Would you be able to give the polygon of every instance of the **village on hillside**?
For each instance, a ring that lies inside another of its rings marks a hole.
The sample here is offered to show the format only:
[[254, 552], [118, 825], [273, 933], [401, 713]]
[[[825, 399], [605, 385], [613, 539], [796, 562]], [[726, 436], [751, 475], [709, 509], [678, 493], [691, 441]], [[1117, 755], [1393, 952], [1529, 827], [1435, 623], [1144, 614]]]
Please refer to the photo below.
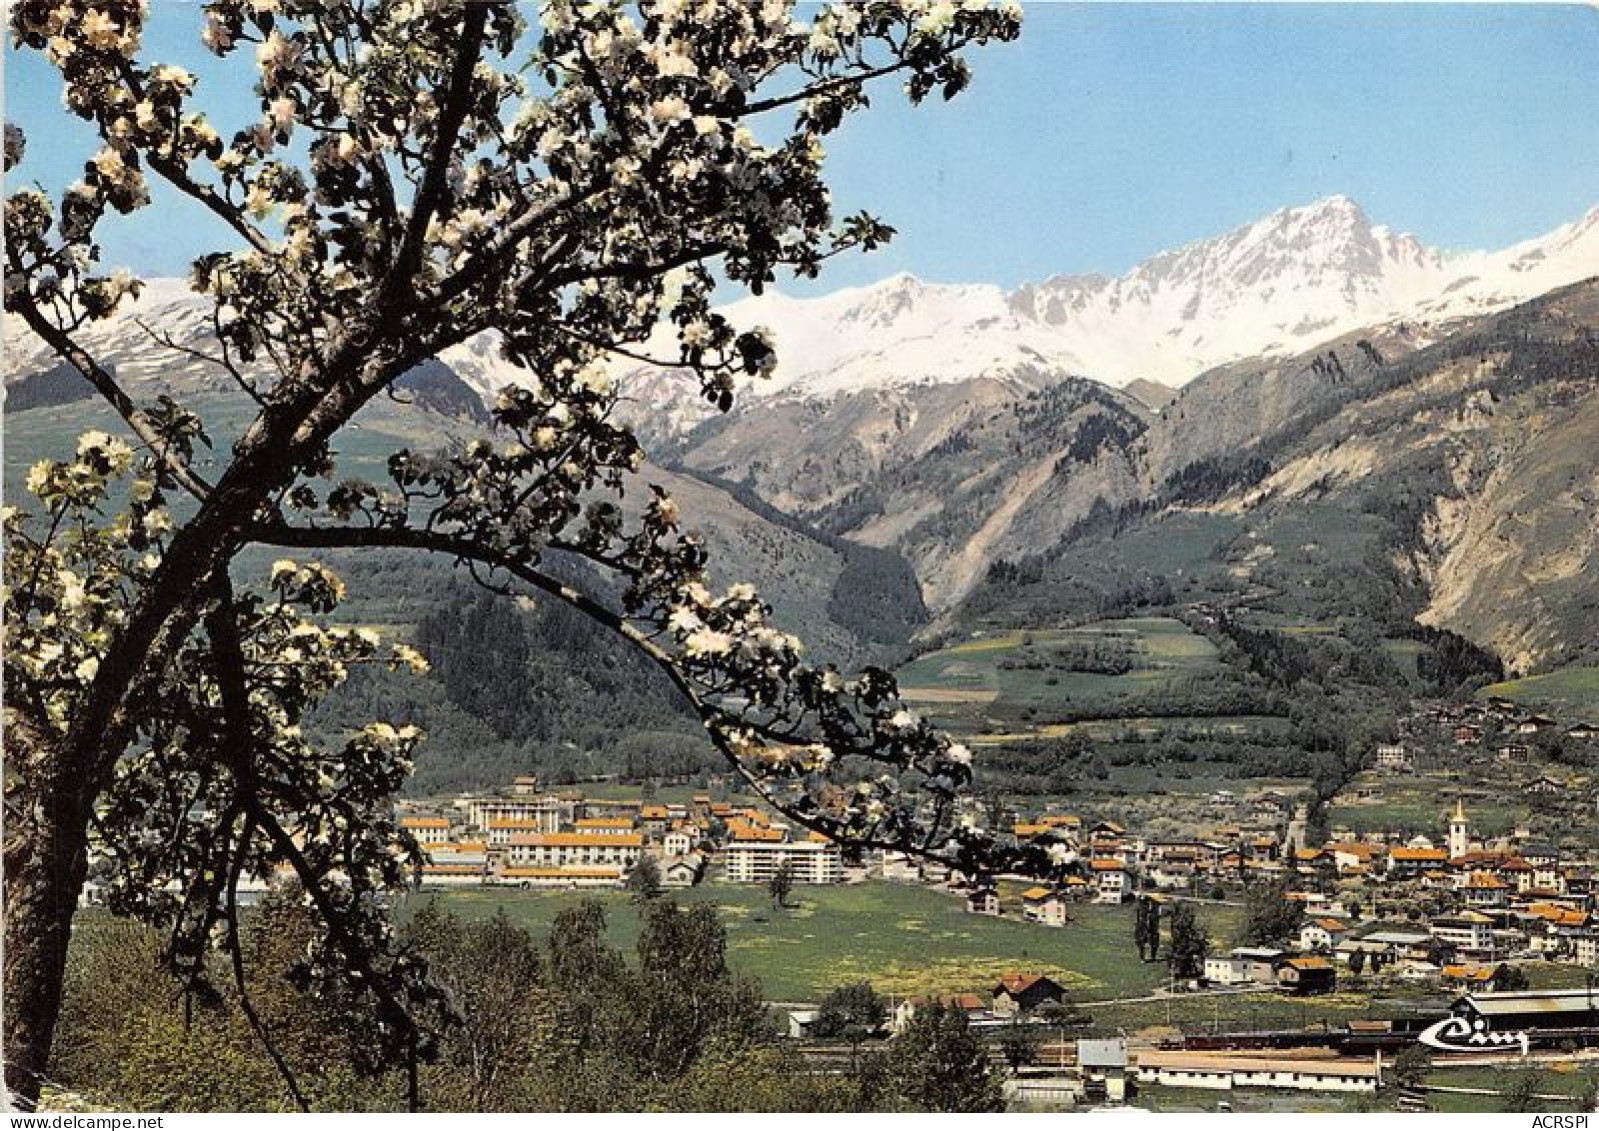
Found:
[[[902, 854], [877, 852], [849, 858], [824, 838], [795, 827], [758, 804], [699, 793], [663, 800], [586, 796], [581, 788], [551, 790], [524, 776], [494, 794], [405, 803], [398, 820], [426, 852], [415, 883], [422, 889], [481, 887], [551, 892], [634, 887], [645, 881], [668, 891], [706, 883], [769, 886], [899, 883], [943, 892], [971, 915], [1067, 928], [1085, 905], [1143, 904], [1159, 919], [1176, 906], [1236, 905], [1252, 891], [1273, 887], [1292, 908], [1292, 931], [1274, 944], [1217, 948], [1159, 992], [1165, 995], [1277, 993], [1308, 999], [1338, 993], [1341, 981], [1379, 974], [1433, 995], [1454, 993], [1454, 1014], [1486, 1033], [1532, 1030], [1535, 1046], [1599, 1049], [1593, 975], [1578, 989], [1583, 971], [1599, 971], [1599, 840], [1594, 834], [1594, 779], [1574, 774], [1558, 777], [1534, 764], [1531, 744], [1552, 731], [1579, 750], [1599, 749], [1599, 728], [1534, 714], [1503, 701], [1421, 705], [1401, 726], [1402, 739], [1372, 748], [1356, 800], [1442, 763], [1465, 768], [1456, 797], [1437, 796], [1435, 821], [1360, 833], [1335, 823], [1317, 838], [1304, 800], [1282, 792], [1216, 793], [1205, 800], [1215, 822], [1186, 836], [1149, 835], [1102, 815], [1082, 816], [1053, 801], [1031, 811], [1010, 807], [1003, 813], [1017, 839], [1050, 844], [1070, 868], [1056, 884], [1003, 876], [970, 877]], [[1095, 1036], [1072, 1040], [1059, 1023], [1071, 995], [1054, 977], [1028, 969], [1024, 951], [1011, 972], [958, 993], [892, 999], [883, 1036], [904, 1028], [919, 1006], [938, 999], [993, 1034], [1028, 1023], [1059, 1033], [1011, 1087], [1021, 1102], [1119, 1102], [1136, 1086], [1373, 1091], [1383, 1082], [1383, 1061], [1412, 1046], [1426, 1018], [1359, 1022], [1317, 1032], [1186, 1033], [1154, 1043]], [[1571, 807], [1570, 836], [1542, 837], [1523, 826], [1490, 831], [1474, 817], [1475, 800], [1490, 781], [1493, 789], [1552, 799], [1541, 807]], [[1573, 972], [1562, 988], [1529, 988], [1522, 964], [1563, 965]], [[814, 1042], [815, 1007], [789, 1008], [787, 1029], [795, 1040]]]

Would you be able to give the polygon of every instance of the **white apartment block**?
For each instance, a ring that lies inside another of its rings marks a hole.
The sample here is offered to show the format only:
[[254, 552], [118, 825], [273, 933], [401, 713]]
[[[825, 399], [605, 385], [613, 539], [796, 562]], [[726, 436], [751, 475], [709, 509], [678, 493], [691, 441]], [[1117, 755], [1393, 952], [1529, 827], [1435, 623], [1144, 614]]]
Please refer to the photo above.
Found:
[[782, 865], [787, 864], [793, 881], [800, 884], [829, 884], [841, 882], [843, 877], [842, 858], [838, 846], [829, 842], [807, 840], [794, 842], [732, 841], [722, 851], [727, 879], [732, 882], [753, 883], [767, 883]]

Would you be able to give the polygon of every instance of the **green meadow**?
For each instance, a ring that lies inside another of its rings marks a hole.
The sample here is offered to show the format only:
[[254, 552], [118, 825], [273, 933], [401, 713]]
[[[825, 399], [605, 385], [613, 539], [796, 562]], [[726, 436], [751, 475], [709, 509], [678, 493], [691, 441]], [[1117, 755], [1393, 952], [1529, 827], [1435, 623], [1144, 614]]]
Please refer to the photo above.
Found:
[[[880, 992], [903, 995], [991, 989], [1000, 974], [1012, 970], [1045, 973], [1066, 985], [1080, 1001], [1145, 995], [1164, 983], [1164, 964], [1138, 962], [1132, 945], [1133, 908], [1084, 904], [1071, 909], [1075, 921], [1062, 929], [1021, 922], [1013, 906], [999, 919], [968, 914], [959, 896], [914, 885], [872, 883], [796, 888], [789, 908], [776, 910], [762, 887], [712, 883], [675, 894], [680, 901], [714, 903], [727, 927], [730, 965], [760, 981], [770, 1001], [814, 1001], [836, 985], [868, 979]], [[634, 902], [624, 892], [554, 893], [488, 889], [427, 894], [463, 917], [490, 916], [498, 910], [537, 936], [545, 936], [559, 911], [589, 897], [603, 902], [614, 944], [630, 953], [636, 944], [639, 920]], [[1199, 905], [1200, 919], [1217, 942], [1230, 945], [1240, 926], [1238, 908]]]
[[1509, 699], [1522, 704], [1599, 722], [1599, 670], [1599, 666], [1572, 666], [1545, 673], [1485, 686], [1478, 693], [1479, 698], [1495, 697]]

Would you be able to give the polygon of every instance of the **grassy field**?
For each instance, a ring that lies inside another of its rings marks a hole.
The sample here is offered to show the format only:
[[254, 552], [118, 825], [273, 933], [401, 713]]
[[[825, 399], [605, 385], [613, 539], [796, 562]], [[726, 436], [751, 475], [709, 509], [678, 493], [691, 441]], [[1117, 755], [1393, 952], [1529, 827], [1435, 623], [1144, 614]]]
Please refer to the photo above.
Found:
[[[1097, 716], [1136, 721], [1143, 705], [1176, 692], [1187, 679], [1226, 672], [1212, 643], [1173, 618], [1149, 617], [1096, 622], [1075, 628], [985, 634], [913, 660], [897, 672], [903, 694], [943, 724], [967, 734], [1004, 736], [1009, 738], [1058, 737], [1068, 733], [1072, 720]], [[1072, 667], [1086, 650], [1098, 646], [1116, 648], [1130, 657], [1131, 669], [1118, 675]]]
[[[727, 925], [730, 963], [735, 969], [759, 979], [769, 1000], [814, 1001], [834, 985], [868, 979], [883, 993], [904, 994], [988, 989], [1004, 970], [1045, 972], [1068, 986], [1079, 1001], [1142, 995], [1156, 989], [1164, 980], [1164, 966], [1137, 962], [1132, 947], [1132, 907], [1086, 905], [1074, 908], [1075, 923], [1058, 928], [967, 914], [960, 899], [950, 894], [912, 885], [870, 883], [797, 888], [789, 910], [774, 910], [762, 887], [713, 883], [680, 893], [681, 900], [714, 902]], [[614, 944], [630, 952], [637, 941], [637, 911], [623, 892], [551, 893], [489, 891], [448, 891], [435, 897], [461, 916], [487, 916], [502, 908], [511, 919], [537, 935], [546, 935], [556, 913], [587, 896], [605, 904]], [[1216, 941], [1230, 944], [1239, 927], [1237, 908], [1202, 906], [1199, 917]]]
[[1528, 821], [1532, 813], [1530, 799], [1518, 793], [1461, 782], [1439, 773], [1410, 773], [1399, 775], [1368, 771], [1356, 776], [1336, 797], [1327, 814], [1331, 828], [1347, 828], [1358, 834], [1395, 830], [1428, 831], [1441, 835], [1447, 826], [1447, 811], [1458, 796], [1465, 801], [1475, 831], [1497, 835]]
[[1479, 698], [1498, 697], [1580, 718], [1599, 717], [1599, 666], [1575, 666], [1540, 675], [1536, 675], [1486, 686], [1477, 693]]

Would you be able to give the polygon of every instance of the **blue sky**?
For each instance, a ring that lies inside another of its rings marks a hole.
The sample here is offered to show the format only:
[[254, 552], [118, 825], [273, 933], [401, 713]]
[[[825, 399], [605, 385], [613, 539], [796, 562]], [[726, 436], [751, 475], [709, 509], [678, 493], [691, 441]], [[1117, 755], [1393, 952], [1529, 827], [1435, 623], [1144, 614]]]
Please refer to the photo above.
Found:
[[[1082, 5], [1033, 1], [1021, 42], [976, 51], [974, 87], [952, 103], [909, 110], [896, 90], [880, 89], [873, 108], [831, 140], [831, 175], [841, 212], [868, 206], [901, 230], [895, 244], [873, 256], [836, 261], [810, 291], [863, 282], [904, 270], [933, 280], [1015, 282], [1082, 270], [1117, 273], [1161, 249], [1224, 231], [1280, 207], [1339, 193], [1354, 197], [1373, 218], [1447, 248], [1496, 247], [1541, 233], [1599, 204], [1599, 8], [1592, 5]], [[6, 76], [7, 113], [30, 131], [30, 156], [22, 172], [55, 188], [72, 179], [94, 146], [84, 126], [61, 111], [54, 72], [29, 54], [10, 52]], [[106, 260], [150, 274], [178, 274], [219, 236], [206, 218], [159, 194], [156, 207], [105, 232]], [[153, 0], [152, 56], [189, 65], [211, 91], [238, 81], [197, 46], [198, 5], [190, 0]], [[212, 119], [227, 132], [248, 110], [235, 90]]]

